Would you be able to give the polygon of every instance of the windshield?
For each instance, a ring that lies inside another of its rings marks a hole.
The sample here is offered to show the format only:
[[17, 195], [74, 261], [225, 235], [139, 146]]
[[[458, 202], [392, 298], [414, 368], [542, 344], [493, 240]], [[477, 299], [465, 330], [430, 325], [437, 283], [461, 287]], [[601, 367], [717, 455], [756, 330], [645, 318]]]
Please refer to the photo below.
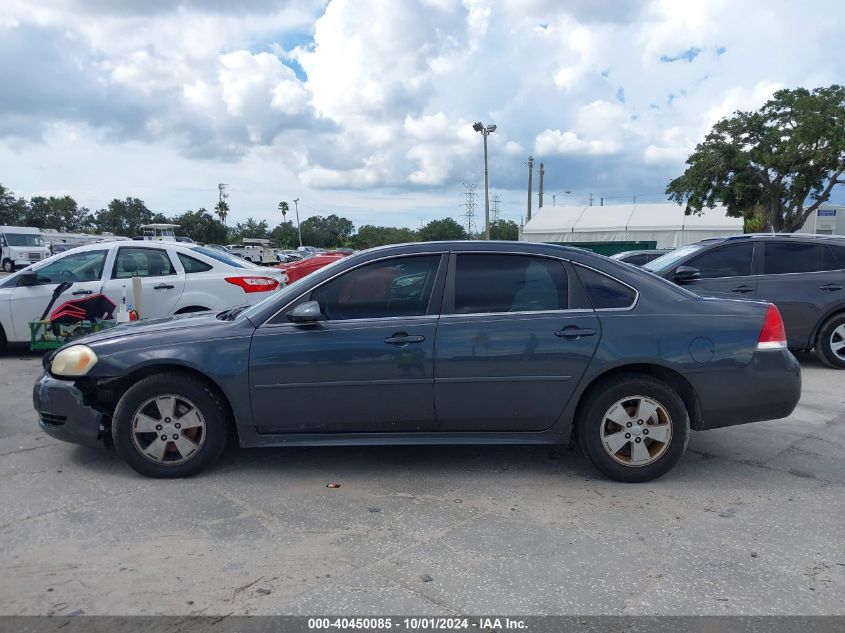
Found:
[[245, 260], [233, 256], [216, 248], [209, 248], [202, 246], [194, 245], [196, 246], [188, 246], [193, 250], [199, 252], [208, 257], [236, 268], [251, 269], [260, 269], [261, 267]]
[[655, 259], [643, 265], [642, 268], [655, 272], [659, 272], [667, 270], [674, 266], [677, 262], [696, 252], [702, 248], [703, 244], [692, 244], [673, 251]]
[[9, 246], [43, 246], [44, 242], [40, 234], [24, 233], [4, 233], [5, 237]]

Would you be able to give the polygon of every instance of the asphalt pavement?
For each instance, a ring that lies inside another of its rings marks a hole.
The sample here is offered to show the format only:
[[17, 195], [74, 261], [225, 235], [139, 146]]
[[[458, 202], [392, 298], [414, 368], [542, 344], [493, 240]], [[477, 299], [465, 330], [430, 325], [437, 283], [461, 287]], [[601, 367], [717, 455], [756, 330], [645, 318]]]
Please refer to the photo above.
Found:
[[789, 419], [692, 434], [686, 457], [667, 477], [645, 484], [625, 485], [604, 479], [575, 449], [507, 446], [319, 448], [230, 450], [218, 467], [189, 481], [157, 481], [142, 478], [121, 463], [113, 451], [81, 448], [55, 441], [37, 430], [30, 392], [41, 367], [39, 357], [27, 354], [0, 355], [0, 614], [484, 614], [845, 614], [845, 373], [823, 368], [811, 356], [803, 357], [804, 389], [801, 404]]

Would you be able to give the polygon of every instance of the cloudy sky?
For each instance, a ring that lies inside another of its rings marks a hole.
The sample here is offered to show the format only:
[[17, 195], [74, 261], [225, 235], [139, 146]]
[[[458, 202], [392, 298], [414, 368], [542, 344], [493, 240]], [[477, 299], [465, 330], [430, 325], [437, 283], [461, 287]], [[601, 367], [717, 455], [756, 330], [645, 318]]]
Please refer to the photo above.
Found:
[[570, 189], [557, 202], [580, 203], [591, 193], [612, 202], [629, 201], [634, 194], [657, 201], [668, 180], [681, 172], [686, 155], [714, 121], [734, 110], [759, 107], [778, 87], [817, 86], [845, 81], [840, 0], [738, 0], [332, 0], [328, 2], [251, 0], [2, 0], [0, 35], [0, 183], [25, 196], [68, 194], [95, 210], [115, 197], [139, 196], [154, 210], [169, 213], [215, 205], [218, 182], [230, 184], [231, 220], [255, 218], [278, 222], [277, 201], [300, 197], [302, 216], [338, 212], [356, 222], [418, 226], [421, 220], [459, 215], [464, 182], [483, 184], [481, 137], [470, 127], [475, 120], [499, 125], [490, 139], [490, 189], [501, 194], [503, 215], [518, 221], [524, 213], [528, 154], [545, 163], [547, 193]]

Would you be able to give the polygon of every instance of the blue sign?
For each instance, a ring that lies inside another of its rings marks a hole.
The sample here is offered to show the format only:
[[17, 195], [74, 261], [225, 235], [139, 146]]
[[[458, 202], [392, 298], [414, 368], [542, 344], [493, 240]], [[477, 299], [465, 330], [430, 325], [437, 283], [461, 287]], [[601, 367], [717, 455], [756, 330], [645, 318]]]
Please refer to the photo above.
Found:
[[819, 209], [817, 213], [819, 217], [835, 217], [836, 215], [836, 209]]

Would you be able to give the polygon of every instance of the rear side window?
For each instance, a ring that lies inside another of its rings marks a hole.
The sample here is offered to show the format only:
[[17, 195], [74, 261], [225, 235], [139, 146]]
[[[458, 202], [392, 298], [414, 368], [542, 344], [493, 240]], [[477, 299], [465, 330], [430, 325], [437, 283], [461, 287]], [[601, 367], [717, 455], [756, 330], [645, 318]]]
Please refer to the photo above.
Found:
[[593, 270], [576, 265], [578, 275], [595, 310], [604, 309], [624, 309], [632, 307], [636, 300], [636, 291], [615, 279]]
[[780, 242], [766, 243], [764, 261], [764, 270], [765, 274], [803, 273], [836, 270], [842, 267], [837, 261], [833, 248], [828, 245], [797, 242], [792, 243]]
[[704, 253], [688, 261], [685, 265], [698, 269], [702, 278], [714, 278], [746, 276], [751, 274], [753, 251], [754, 245], [749, 242], [740, 244], [718, 247]]
[[112, 278], [121, 279], [136, 277], [151, 277], [164, 276], [177, 274], [165, 250], [150, 248], [119, 247]]
[[524, 312], [565, 310], [568, 306], [568, 280], [561, 261], [541, 257], [514, 255], [482, 254], [458, 254], [455, 275], [455, 297], [454, 314]]
[[205, 272], [212, 269], [212, 266], [195, 258], [178, 252], [179, 259], [187, 274]]
[[845, 269], [845, 246], [835, 245], [828, 245], [827, 248], [831, 254], [833, 259], [836, 264], [836, 269]]

